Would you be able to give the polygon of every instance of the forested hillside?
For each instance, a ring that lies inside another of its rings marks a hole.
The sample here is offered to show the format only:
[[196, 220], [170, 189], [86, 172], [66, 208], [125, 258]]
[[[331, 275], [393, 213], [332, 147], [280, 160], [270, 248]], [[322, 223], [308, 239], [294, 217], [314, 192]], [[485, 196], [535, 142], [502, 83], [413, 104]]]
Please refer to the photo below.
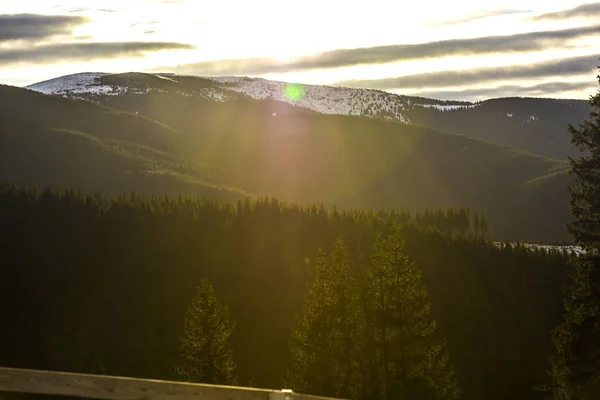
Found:
[[266, 199], [231, 203], [185, 197], [171, 197], [82, 195], [72, 192], [34, 191], [5, 188], [0, 193], [0, 251], [3, 261], [0, 271], [0, 326], [10, 328], [0, 330], [0, 365], [83, 372], [94, 371], [99, 359], [108, 374], [175, 379], [185, 312], [203, 278], [210, 282], [219, 301], [229, 307], [229, 315], [236, 324], [231, 341], [241, 383], [264, 387], [282, 387], [283, 373], [291, 367], [290, 338], [304, 303], [307, 282], [313, 281], [319, 247], [331, 253], [339, 236], [348, 248], [349, 273], [360, 277], [371, 264], [375, 234], [387, 235], [393, 222], [400, 225], [406, 245], [405, 252], [421, 273], [431, 306], [431, 317], [437, 321], [436, 338], [446, 338], [448, 352], [465, 399], [542, 398], [532, 387], [544, 381], [544, 371], [551, 346], [549, 332], [561, 316], [561, 286], [566, 278], [566, 256], [518, 248], [498, 248], [486, 241], [488, 221], [484, 216], [462, 209], [429, 212], [412, 216], [403, 212], [375, 212], [359, 209], [343, 212], [315, 206], [303, 207]]
[[440, 131], [457, 133], [467, 136], [510, 146], [548, 157], [564, 160], [569, 156], [577, 155], [577, 151], [570, 143], [570, 136], [564, 127], [570, 124], [576, 124], [586, 119], [591, 110], [587, 100], [546, 99], [542, 98], [501, 98], [482, 101], [474, 104], [449, 108], [423, 107], [413, 107], [406, 113], [412, 123], [427, 126]]
[[99, 101], [114, 108], [109, 109], [89, 102], [44, 95], [23, 89], [2, 87], [0, 115], [5, 123], [0, 139], [0, 179], [4, 183], [73, 188], [111, 193], [133, 190], [163, 194], [200, 194], [235, 200], [247, 194], [255, 196], [265, 195], [305, 204], [318, 201], [328, 206], [423, 210], [428, 207], [466, 207], [490, 215], [492, 236], [501, 240], [555, 241], [568, 239], [563, 224], [568, 220], [566, 163], [457, 135], [441, 133], [428, 128], [364, 117], [318, 114], [283, 103], [264, 100], [240, 99], [223, 103], [164, 92], [111, 96]]
[[89, 102], [49, 96], [18, 88], [0, 85], [0, 118], [3, 122], [0, 134], [0, 182], [34, 186], [73, 187], [78, 189], [111, 193], [136, 190], [154, 193], [176, 193], [180, 192], [234, 199], [245, 193], [230, 188], [218, 187], [222, 179], [214, 167], [192, 160], [185, 160], [180, 155], [189, 139], [183, 134], [149, 119], [99, 106]]
[[562, 318], [562, 286], [568, 281], [567, 255], [515, 246], [498, 246], [490, 240], [565, 240], [569, 176], [567, 163], [464, 136], [377, 118], [321, 114], [280, 102], [239, 97], [222, 102], [163, 91], [96, 96], [95, 102], [47, 95], [1, 85], [0, 181], [7, 184], [0, 191], [0, 314], [0, 339], [0, 365], [277, 388], [287, 385], [305, 393], [367, 400], [393, 397], [397, 390], [422, 399], [543, 399], [535, 387], [548, 381], [544, 375], [553, 352], [550, 331]]

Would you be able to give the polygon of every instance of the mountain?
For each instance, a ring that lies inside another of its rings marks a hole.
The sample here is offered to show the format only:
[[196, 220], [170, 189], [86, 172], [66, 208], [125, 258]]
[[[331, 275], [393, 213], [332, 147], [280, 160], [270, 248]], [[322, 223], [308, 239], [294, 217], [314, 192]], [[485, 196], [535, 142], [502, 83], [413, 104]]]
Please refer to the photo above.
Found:
[[211, 166], [183, 159], [179, 154], [190, 140], [186, 135], [146, 118], [113, 110], [85, 101], [48, 96], [20, 88], [0, 85], [0, 118], [3, 122], [0, 138], [0, 183], [34, 186], [72, 187], [82, 190], [112, 193], [135, 190], [159, 194], [182, 192], [233, 199], [247, 194], [238, 190], [221, 187], [216, 183], [221, 181], [218, 170]]
[[458, 107], [445, 111], [433, 108], [415, 108], [408, 116], [412, 123], [424, 125], [443, 131], [458, 133], [468, 136], [503, 144], [553, 158], [564, 159], [579, 153], [570, 143], [570, 135], [567, 130], [568, 124], [577, 124], [588, 118], [591, 110], [587, 101], [579, 100], [546, 99], [538, 98], [503, 98], [483, 101], [470, 108]]
[[568, 100], [525, 98], [513, 98], [495, 99], [474, 103], [461, 101], [447, 101], [399, 95], [377, 90], [286, 83], [256, 78], [234, 77], [201, 77], [164, 74], [127, 73], [123, 74], [81, 73], [34, 84], [28, 87], [39, 92], [100, 101], [109, 96], [119, 96], [125, 94], [176, 93], [182, 96], [224, 102], [244, 98], [274, 100], [321, 113], [330, 114], [365, 116], [392, 120], [425, 126], [446, 132], [455, 133], [517, 148], [552, 158], [564, 159], [577, 153], [570, 143], [570, 136], [566, 129], [567, 125], [581, 122], [588, 117], [590, 110], [588, 103], [583, 100]]
[[[378, 118], [324, 114], [281, 101], [255, 99], [234, 90], [217, 91], [218, 87], [239, 87], [232, 84], [191, 77], [170, 78], [143, 74], [103, 75], [84, 74], [73, 77], [68, 85], [60, 79], [43, 85], [63, 88], [59, 96], [48, 96], [26, 89], [0, 86], [0, 117], [4, 124], [0, 139], [0, 184], [67, 186], [87, 191], [117, 192], [134, 190], [152, 193], [183, 193], [233, 199], [249, 194], [270, 196], [302, 203], [321, 202], [329, 206], [423, 210], [427, 207], [465, 206], [477, 211], [486, 211], [492, 221], [494, 237], [500, 240], [567, 240], [564, 224], [568, 220], [567, 166], [564, 162], [459, 135], [439, 132], [429, 128]], [[178, 83], [187, 80], [186, 91], [178, 90]], [[91, 78], [101, 86], [82, 83]], [[93, 99], [95, 103], [61, 96]]]

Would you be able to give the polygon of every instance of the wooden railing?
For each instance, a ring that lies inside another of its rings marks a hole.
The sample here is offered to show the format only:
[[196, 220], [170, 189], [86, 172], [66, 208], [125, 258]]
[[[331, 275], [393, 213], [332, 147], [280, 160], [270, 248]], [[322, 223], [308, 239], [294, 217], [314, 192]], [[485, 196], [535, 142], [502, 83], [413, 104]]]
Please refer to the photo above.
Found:
[[112, 400], [328, 400], [328, 398], [299, 394], [289, 390], [273, 390], [219, 385], [199, 384], [180, 382], [85, 374], [9, 368], [0, 367], [0, 392], [15, 392], [72, 396]]

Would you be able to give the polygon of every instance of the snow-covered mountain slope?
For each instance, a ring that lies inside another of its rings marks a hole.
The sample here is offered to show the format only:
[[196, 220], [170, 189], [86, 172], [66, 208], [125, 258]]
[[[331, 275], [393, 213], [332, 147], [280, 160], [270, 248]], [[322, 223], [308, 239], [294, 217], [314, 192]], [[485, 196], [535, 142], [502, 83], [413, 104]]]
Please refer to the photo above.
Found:
[[221, 102], [241, 97], [247, 97], [255, 99], [269, 99], [289, 103], [295, 106], [326, 114], [351, 115], [388, 119], [409, 123], [408, 112], [416, 107], [432, 107], [442, 110], [456, 109], [477, 106], [477, 104], [462, 102], [447, 102], [403, 96], [377, 90], [288, 83], [257, 78], [235, 77], [206, 77], [184, 76], [166, 73], [162, 74], [129, 73], [125, 74], [81, 73], [61, 77], [30, 85], [29, 89], [48, 94], [91, 99], [97, 96], [116, 95], [128, 93], [135, 94], [146, 94], [152, 92], [171, 92], [182, 96], [203, 98]]
[[41, 82], [28, 86], [29, 89], [47, 94], [64, 95], [89, 94], [104, 94], [112, 92], [112, 88], [109, 86], [97, 84], [97, 79], [108, 74], [102, 73], [85, 72], [83, 73], [73, 74]]

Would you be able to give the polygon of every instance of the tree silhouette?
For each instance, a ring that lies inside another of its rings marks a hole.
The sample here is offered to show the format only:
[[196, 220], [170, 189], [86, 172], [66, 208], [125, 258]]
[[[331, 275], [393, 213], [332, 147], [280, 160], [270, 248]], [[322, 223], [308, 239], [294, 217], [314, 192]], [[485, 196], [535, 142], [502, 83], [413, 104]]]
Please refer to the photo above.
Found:
[[183, 334], [181, 338], [180, 357], [180, 363], [175, 367], [180, 376], [187, 381], [217, 384], [236, 384], [235, 372], [236, 368], [233, 358], [233, 353], [229, 346], [229, 341], [235, 325], [229, 319], [227, 307], [220, 304], [214, 294], [213, 288], [204, 278], [200, 283], [195, 296], [185, 315]]
[[575, 182], [570, 189], [571, 198], [570, 205], [574, 221], [568, 225], [568, 229], [575, 243], [586, 249], [586, 254], [571, 259], [571, 283], [565, 292], [564, 307], [565, 312], [563, 321], [552, 333], [553, 341], [557, 351], [557, 355], [552, 362], [550, 373], [551, 383], [544, 388], [556, 399], [562, 400], [596, 398], [600, 397], [600, 199], [600, 91], [588, 100], [592, 108], [589, 119], [576, 126], [569, 126], [572, 142], [585, 155], [570, 159], [571, 173], [575, 175]]

